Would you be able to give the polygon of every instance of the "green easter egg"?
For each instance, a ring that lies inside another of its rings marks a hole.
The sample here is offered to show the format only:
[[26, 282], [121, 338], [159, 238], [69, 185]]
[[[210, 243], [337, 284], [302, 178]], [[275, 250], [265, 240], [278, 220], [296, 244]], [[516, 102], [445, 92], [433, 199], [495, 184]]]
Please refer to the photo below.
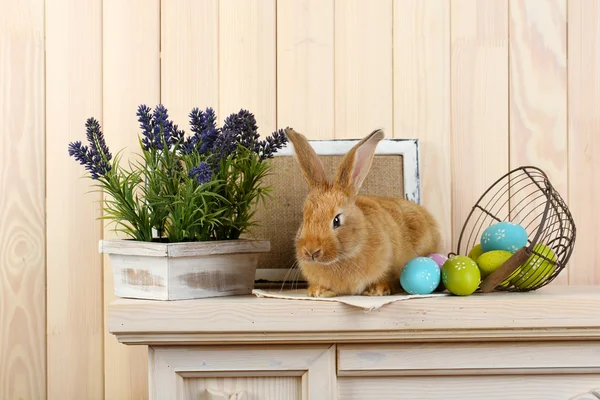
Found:
[[[513, 253], [507, 251], [499, 250], [495, 250], [488, 252], [484, 253], [477, 259], [477, 263], [482, 275], [482, 279], [486, 278], [493, 272], [498, 268], [504, 264], [513, 254]], [[499, 286], [504, 287], [508, 287], [512, 279], [516, 277], [519, 272], [519, 268], [518, 268], [510, 274], [504, 281], [499, 284]]]
[[447, 260], [442, 267], [442, 280], [444, 285], [450, 293], [463, 296], [472, 294], [479, 286], [481, 279], [481, 273], [476, 263], [470, 258], [466, 256], [458, 255]]
[[479, 268], [481, 272], [482, 278], [484, 279], [501, 266], [512, 256], [512, 253], [502, 250], [494, 250], [482, 254], [476, 261]]
[[[528, 289], [543, 282], [550, 277], [556, 267], [555, 261], [556, 263], [557, 258], [554, 252], [548, 247], [542, 244], [536, 244], [533, 249], [534, 252], [523, 265], [519, 268], [517, 276], [510, 282], [517, 287], [523, 289]], [[540, 254], [545, 257], [537, 255]]]
[[472, 248], [468, 255], [468, 257], [475, 261], [483, 254], [483, 250], [481, 246], [481, 244], [478, 244]]

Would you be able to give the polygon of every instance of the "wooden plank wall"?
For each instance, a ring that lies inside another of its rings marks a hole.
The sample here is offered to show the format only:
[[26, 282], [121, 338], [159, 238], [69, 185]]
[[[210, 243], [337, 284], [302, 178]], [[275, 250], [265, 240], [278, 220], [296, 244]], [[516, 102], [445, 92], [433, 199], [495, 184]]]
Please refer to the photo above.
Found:
[[0, 15], [0, 263], [0, 398], [26, 398], [147, 399], [146, 348], [121, 346], [105, 329], [105, 307], [113, 298], [110, 264], [97, 253], [96, 240], [115, 234], [97, 220], [99, 195], [87, 193], [91, 182], [79, 179], [83, 170], [65, 155], [68, 142], [84, 138], [86, 117], [100, 119], [113, 152], [121, 148], [136, 149], [139, 129], [135, 114], [137, 105], [164, 103], [178, 124], [188, 130], [188, 114], [193, 107], [213, 107], [221, 119], [243, 107], [255, 112], [263, 134], [290, 125], [311, 138], [359, 138], [375, 128], [384, 128], [389, 137], [421, 139], [423, 200], [441, 222], [447, 252], [455, 246], [462, 223], [474, 201], [490, 183], [510, 168], [529, 163], [543, 168], [569, 204], [577, 223], [577, 246], [567, 272], [556, 283], [600, 284], [598, 238], [600, 234], [600, 187], [596, 184], [600, 161], [600, 4], [597, 0], [269, 0], [149, 0], [55, 0], [7, 0]]
[[45, 259], [46, 243], [45, 199], [46, 179], [45, 145], [44, 24], [44, 0], [10, 0], [2, 3], [0, 15], [0, 238], [0, 399], [44, 399], [46, 392], [46, 263]]

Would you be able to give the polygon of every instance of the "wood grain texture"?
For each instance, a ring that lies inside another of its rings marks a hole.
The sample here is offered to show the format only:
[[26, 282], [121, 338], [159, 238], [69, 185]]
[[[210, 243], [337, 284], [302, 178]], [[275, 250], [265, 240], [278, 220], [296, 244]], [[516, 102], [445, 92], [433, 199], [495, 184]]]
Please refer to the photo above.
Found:
[[[125, 149], [123, 160], [127, 160], [133, 152], [139, 152], [138, 136], [140, 131], [135, 113], [138, 105], [143, 104], [153, 107], [160, 102], [160, 0], [139, 0], [123, 2], [116, 0], [104, 0], [103, 5], [103, 61], [104, 95], [103, 102], [105, 134], [109, 145], [114, 151]], [[143, 347], [127, 347], [120, 344], [105, 329], [105, 399], [144, 399], [148, 397], [147, 372], [147, 349]], [[108, 258], [104, 256], [104, 293], [106, 305], [114, 299], [112, 267]], [[112, 226], [105, 228], [105, 238], [116, 238], [115, 233]]]
[[[192, 342], [254, 342], [262, 340], [297, 342], [308, 340], [337, 342], [369, 340], [412, 341], [431, 339], [446, 341], [457, 340], [535, 340], [532, 338], [600, 338], [600, 311], [597, 306], [600, 296], [600, 287], [592, 286], [586, 287], [550, 285], [535, 292], [521, 293], [495, 293], [465, 297], [449, 296], [415, 299], [390, 304], [367, 314], [363, 309], [335, 302], [258, 298], [250, 296], [170, 302], [119, 299], [112, 303], [109, 310], [108, 331], [118, 335], [120, 340], [130, 343], [176, 343], [181, 340]], [[212, 323], [206, 324], [208, 318]]]
[[365, 0], [335, 0], [335, 138], [362, 138], [376, 129], [383, 129], [388, 137], [393, 136], [392, 75], [392, 0], [369, 1]]
[[171, 117], [179, 127], [189, 132], [189, 120], [188, 116], [193, 107], [197, 107], [203, 110], [208, 107], [212, 107], [218, 115], [219, 91], [219, 0], [213, 0], [177, 0], [179, 1], [161, 1], [161, 101], [168, 109]]
[[[266, 400], [301, 400], [301, 380], [299, 377], [277, 376], [264, 377], [204, 378], [190, 378], [184, 380], [185, 391], [188, 399], [217, 400], [251, 400], [255, 399]], [[246, 393], [247, 397], [240, 397], [240, 393]]]
[[[568, 164], [566, 155], [567, 149], [567, 71], [566, 0], [545, 0], [541, 1], [509, 0], [510, 35], [509, 52], [510, 68], [510, 165], [511, 169], [526, 165], [533, 165], [545, 171], [554, 187], [568, 203]], [[542, 212], [545, 201], [541, 198], [526, 198], [525, 192], [511, 193], [511, 208], [517, 206], [511, 213], [516, 222], [536, 206]], [[553, 284], [568, 284], [568, 273], [561, 273]], [[548, 224], [557, 224], [559, 220], [550, 218]], [[527, 204], [527, 210], [521, 211], [519, 204]]]
[[44, 0], [16, 1], [3, 2], [0, 17], [0, 224], [0, 333], [0, 399], [46, 399], [46, 360], [45, 243], [45, 118], [44, 99], [45, 95], [44, 58]]
[[570, 207], [576, 222], [578, 233], [575, 249], [569, 265], [569, 284], [600, 284], [600, 270], [594, 260], [600, 259], [600, 247], [597, 242], [600, 235], [600, 214], [597, 210], [600, 199], [600, 190], [598, 186], [600, 165], [600, 78], [600, 3], [593, 0], [568, 1], [569, 26], [568, 39], [569, 56], [568, 73], [568, 90], [569, 134], [568, 154], [569, 164], [569, 189]]
[[394, 137], [403, 138], [420, 139], [420, 151], [422, 204], [432, 213], [440, 225], [443, 241], [442, 248], [445, 253], [449, 252], [452, 240], [451, 205], [451, 155], [449, 151], [451, 139], [450, 104], [450, 2], [446, 0], [423, 1], [417, 0], [395, 0], [393, 4], [393, 56], [393, 71]]
[[253, 1], [237, 0], [220, 0], [219, 25], [219, 120], [223, 121], [230, 113], [236, 113], [242, 108], [252, 112], [256, 118], [259, 131], [264, 136], [276, 130], [276, 0]]
[[405, 378], [400, 379], [396, 377], [384, 378], [338, 378], [339, 388], [339, 397], [345, 400], [365, 400], [369, 399], [386, 400], [410, 400], [414, 399], [425, 400], [482, 400], [529, 399], [562, 400], [568, 399], [598, 384], [600, 375], [526, 376], [491, 376], [475, 377], [471, 376], [457, 377], [427, 377]]
[[46, 105], [47, 199], [47, 314], [48, 399], [104, 399], [104, 394], [102, 257], [97, 251], [97, 244], [102, 236], [102, 223], [97, 219], [101, 214], [100, 204], [101, 194], [92, 192], [94, 183], [89, 179], [81, 179], [86, 170], [66, 153], [68, 143], [79, 140], [85, 142], [85, 120], [93, 116], [102, 123], [102, 2], [81, 2], [74, 0], [61, 0], [46, 3], [46, 75], [51, 78], [46, 81]]
[[153, 257], [170, 257], [174, 258], [215, 255], [259, 253], [269, 251], [271, 243], [267, 240], [257, 240], [239, 239], [241, 240], [229, 241], [195, 242], [185, 243], [157, 243], [145, 242], [141, 243], [127, 240], [104, 240], [100, 242], [100, 252], [107, 254], [135, 255]]
[[508, 0], [451, 0], [451, 74], [452, 162], [453, 248], [456, 248], [461, 230], [472, 207], [487, 188], [508, 171], [508, 86]]
[[328, 139], [334, 137], [334, 0], [277, 0], [277, 114], [278, 128], [292, 127], [312, 139]]
[[486, 375], [527, 374], [532, 375], [574, 369], [581, 371], [585, 369], [600, 371], [600, 358], [590, 357], [590, 354], [600, 354], [600, 344], [596, 342], [532, 342], [510, 343], [486, 342], [488, 343], [459, 343], [451, 345], [436, 343], [381, 345], [367, 344], [338, 346], [338, 372], [346, 376], [359, 376], [367, 371], [374, 375], [428, 375], [435, 371], [437, 375]]

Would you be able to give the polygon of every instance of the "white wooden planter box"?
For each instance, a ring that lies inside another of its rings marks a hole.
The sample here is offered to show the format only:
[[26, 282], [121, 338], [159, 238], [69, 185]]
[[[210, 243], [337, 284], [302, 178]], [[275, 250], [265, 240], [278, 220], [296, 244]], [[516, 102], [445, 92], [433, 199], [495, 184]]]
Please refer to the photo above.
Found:
[[255, 275], [259, 254], [270, 250], [270, 242], [265, 240], [249, 240], [241, 239], [228, 241], [179, 243], [158, 243], [127, 240], [101, 240], [99, 244], [100, 253], [109, 255], [113, 268], [114, 290], [115, 296], [142, 299], [175, 300], [250, 294], [254, 286]]

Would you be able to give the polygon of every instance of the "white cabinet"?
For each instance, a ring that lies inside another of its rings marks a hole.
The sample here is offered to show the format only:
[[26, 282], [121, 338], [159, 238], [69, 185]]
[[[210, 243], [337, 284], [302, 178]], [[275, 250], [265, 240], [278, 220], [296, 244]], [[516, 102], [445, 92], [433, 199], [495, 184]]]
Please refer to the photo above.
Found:
[[339, 303], [261, 299], [250, 296], [169, 302], [119, 299], [109, 307], [109, 329], [122, 343], [149, 345], [149, 390], [151, 399], [238, 400], [484, 400], [600, 400], [600, 287], [553, 287], [530, 293], [479, 295], [465, 297], [441, 297], [393, 303], [368, 313]]

